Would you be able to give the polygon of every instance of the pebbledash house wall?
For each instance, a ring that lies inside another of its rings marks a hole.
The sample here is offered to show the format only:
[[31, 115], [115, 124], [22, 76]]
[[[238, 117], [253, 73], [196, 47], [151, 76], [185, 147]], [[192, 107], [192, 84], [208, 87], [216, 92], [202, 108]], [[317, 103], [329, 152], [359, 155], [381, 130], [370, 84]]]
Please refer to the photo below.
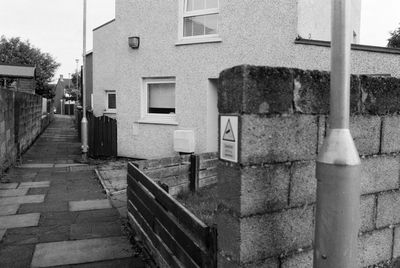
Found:
[[[218, 207], [218, 231], [219, 267], [269, 267], [273, 268], [312, 267], [316, 191], [315, 160], [322, 144], [328, 125], [330, 74], [326, 72], [242, 65], [221, 72], [218, 104], [220, 115], [239, 115], [239, 164], [219, 160], [218, 181], [220, 203]], [[351, 78], [351, 106], [350, 129], [357, 148], [362, 158], [361, 197], [360, 211], [361, 216], [358, 246], [359, 256], [359, 268], [397, 259], [400, 255], [400, 186], [399, 182], [400, 166], [400, 79], [391, 77], [373, 77], [354, 74]]]
[[[117, 79], [116, 72], [119, 68], [116, 59], [115, 43], [116, 27], [114, 20], [112, 20], [94, 29], [93, 32], [93, 46], [92, 59], [93, 65], [92, 69], [93, 83], [92, 87], [93, 89], [93, 101], [92, 105], [94, 114], [97, 116], [104, 115], [102, 114], [111, 115], [106, 113], [106, 92], [112, 90], [116, 90], [116, 83]], [[116, 116], [111, 113], [112, 118]]]
[[44, 115], [42, 112], [42, 97], [38, 95], [4, 89], [0, 89], [0, 173], [15, 163], [20, 154], [27, 150], [37, 137], [47, 126], [50, 122], [51, 114]]
[[[219, 33], [221, 42], [178, 45], [179, 9], [184, 0], [154, 1], [140, 0], [136, 1], [116, 0], [115, 21], [94, 31], [94, 100], [96, 113], [102, 113], [104, 102], [104, 90], [111, 88], [116, 90], [117, 98], [118, 144], [118, 154], [122, 156], [142, 158], [152, 158], [173, 156], [177, 154], [173, 149], [173, 132], [178, 129], [192, 129], [195, 133], [196, 153], [217, 151], [217, 111], [216, 86], [212, 79], [217, 79], [221, 71], [234, 65], [247, 64], [292, 67], [308, 69], [330, 70], [329, 47], [295, 43], [298, 36], [298, 3], [303, 2], [294, 0], [264, 1], [220, 0]], [[176, 77], [176, 120], [178, 125], [149, 124], [141, 123], [141, 99], [143, 78]], [[357, 74], [390, 74], [394, 76], [400, 76], [399, 62], [400, 54], [352, 50], [352, 73]], [[129, 36], [140, 36], [140, 49], [129, 48], [128, 41]], [[215, 115], [206, 113], [215, 110]]]

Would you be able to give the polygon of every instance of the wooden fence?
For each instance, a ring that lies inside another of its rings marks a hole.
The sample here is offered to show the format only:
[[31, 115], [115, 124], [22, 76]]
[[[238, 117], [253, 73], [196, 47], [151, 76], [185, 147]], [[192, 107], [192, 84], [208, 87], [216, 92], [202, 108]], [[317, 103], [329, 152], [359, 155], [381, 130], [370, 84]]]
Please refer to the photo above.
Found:
[[217, 267], [217, 231], [216, 227], [210, 227], [205, 224], [178, 202], [153, 180], [147, 177], [144, 173], [131, 163], [128, 163], [128, 186], [127, 190], [128, 200], [128, 215], [129, 221], [137, 234], [145, 244], [159, 265], [165, 264], [171, 267]]
[[134, 165], [138, 166], [140, 170], [154, 181], [158, 182], [168, 187], [168, 191], [173, 197], [180, 193], [190, 191], [194, 192], [204, 187], [217, 183], [217, 171], [218, 157], [217, 153], [203, 153], [201, 154], [185, 155], [146, 160], [138, 160], [133, 162]]
[[[92, 157], [102, 157], [117, 156], [117, 120], [103, 115], [104, 116], [98, 117], [94, 116], [92, 112], [87, 112], [88, 128], [88, 137], [89, 155]], [[81, 137], [81, 130], [82, 110], [77, 110], [77, 114], [76, 116], [78, 128], [79, 137]]]

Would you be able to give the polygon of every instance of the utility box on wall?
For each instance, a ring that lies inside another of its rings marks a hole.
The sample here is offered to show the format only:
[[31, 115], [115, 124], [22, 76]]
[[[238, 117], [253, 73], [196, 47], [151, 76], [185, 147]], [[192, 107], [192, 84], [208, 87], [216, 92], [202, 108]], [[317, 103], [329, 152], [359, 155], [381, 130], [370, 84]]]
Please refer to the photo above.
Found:
[[195, 150], [195, 144], [194, 131], [192, 130], [176, 130], [174, 133], [174, 151], [184, 153], [193, 153]]

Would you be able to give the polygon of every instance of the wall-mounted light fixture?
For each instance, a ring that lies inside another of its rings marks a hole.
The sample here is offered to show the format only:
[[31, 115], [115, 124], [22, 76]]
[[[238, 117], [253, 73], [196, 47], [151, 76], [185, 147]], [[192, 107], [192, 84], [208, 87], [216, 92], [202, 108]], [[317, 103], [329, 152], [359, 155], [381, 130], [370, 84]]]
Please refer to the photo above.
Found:
[[129, 45], [132, 49], [138, 49], [140, 45], [140, 37], [136, 36], [132, 36], [134, 37], [128, 37], [128, 41]]

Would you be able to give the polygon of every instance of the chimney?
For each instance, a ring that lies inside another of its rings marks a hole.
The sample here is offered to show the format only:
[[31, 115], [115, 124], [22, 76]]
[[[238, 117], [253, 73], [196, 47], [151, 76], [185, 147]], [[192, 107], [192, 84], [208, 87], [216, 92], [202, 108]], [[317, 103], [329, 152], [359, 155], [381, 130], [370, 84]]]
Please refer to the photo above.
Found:
[[59, 80], [63, 81], [63, 75], [61, 73], [60, 76]]

